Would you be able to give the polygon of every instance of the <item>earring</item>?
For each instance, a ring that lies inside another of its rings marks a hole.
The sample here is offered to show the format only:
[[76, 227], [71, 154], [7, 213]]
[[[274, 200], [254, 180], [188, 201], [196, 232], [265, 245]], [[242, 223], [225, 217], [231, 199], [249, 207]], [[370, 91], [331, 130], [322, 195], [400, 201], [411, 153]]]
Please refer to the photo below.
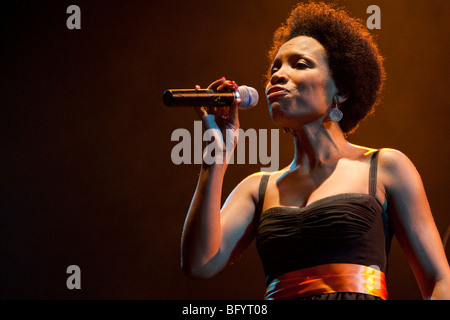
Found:
[[334, 100], [335, 104], [334, 108], [331, 110], [329, 115], [332, 121], [335, 122], [339, 122], [343, 117], [343, 112], [338, 109], [338, 105], [336, 95], [333, 100]]

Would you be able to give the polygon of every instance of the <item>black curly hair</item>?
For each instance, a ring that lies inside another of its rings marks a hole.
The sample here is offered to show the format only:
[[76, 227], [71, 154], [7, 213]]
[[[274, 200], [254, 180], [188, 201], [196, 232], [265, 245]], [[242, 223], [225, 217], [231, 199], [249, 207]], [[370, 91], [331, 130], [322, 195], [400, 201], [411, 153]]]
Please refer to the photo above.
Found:
[[339, 92], [349, 95], [348, 99], [340, 105], [340, 110], [344, 113], [344, 117], [339, 123], [342, 131], [348, 134], [354, 132], [360, 121], [374, 112], [374, 107], [379, 103], [381, 90], [385, 79], [385, 71], [383, 67], [383, 59], [373, 38], [365, 26], [359, 19], [350, 17], [347, 12], [333, 4], [317, 3], [312, 2], [307, 4], [301, 3], [295, 6], [286, 22], [277, 29], [274, 35], [272, 47], [267, 55], [272, 62], [280, 48], [286, 41], [299, 36], [309, 36], [319, 41], [326, 51], [330, 70]]

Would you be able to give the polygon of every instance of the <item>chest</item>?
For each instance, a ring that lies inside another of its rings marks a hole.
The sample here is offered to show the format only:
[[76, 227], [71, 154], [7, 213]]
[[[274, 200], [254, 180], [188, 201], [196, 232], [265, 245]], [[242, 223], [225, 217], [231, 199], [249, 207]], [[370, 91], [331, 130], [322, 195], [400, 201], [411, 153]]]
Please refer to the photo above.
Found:
[[353, 161], [340, 161], [334, 166], [325, 167], [317, 170], [307, 171], [303, 171], [284, 172], [270, 177], [266, 191], [263, 210], [274, 207], [292, 207], [303, 208], [318, 200], [339, 194], [350, 193], [369, 194], [369, 173], [370, 167], [368, 163]]

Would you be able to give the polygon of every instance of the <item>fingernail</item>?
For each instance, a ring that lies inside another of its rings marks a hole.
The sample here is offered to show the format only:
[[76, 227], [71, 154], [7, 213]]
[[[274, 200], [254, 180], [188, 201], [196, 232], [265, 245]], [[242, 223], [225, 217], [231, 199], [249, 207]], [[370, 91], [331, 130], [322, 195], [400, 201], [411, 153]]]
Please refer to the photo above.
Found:
[[233, 89], [237, 89], [238, 87], [237, 83], [234, 81], [230, 81], [230, 83], [233, 87]]

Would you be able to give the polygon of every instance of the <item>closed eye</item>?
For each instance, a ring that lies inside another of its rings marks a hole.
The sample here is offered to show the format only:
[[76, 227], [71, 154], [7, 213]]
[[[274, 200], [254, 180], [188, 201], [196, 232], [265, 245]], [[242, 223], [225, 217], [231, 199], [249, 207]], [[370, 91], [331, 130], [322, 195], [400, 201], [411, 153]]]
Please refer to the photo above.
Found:
[[301, 59], [299, 60], [298, 60], [294, 67], [297, 69], [306, 69], [310, 67], [310, 65], [305, 61], [307, 60]]
[[271, 67], [270, 71], [270, 75], [272, 75], [276, 72], [278, 71], [281, 66], [281, 61], [277, 59], [277, 60], [274, 61]]
[[[294, 54], [289, 58], [290, 62], [289, 63], [293, 69], [294, 68], [300, 70], [311, 68], [314, 66], [314, 63], [305, 58], [303, 58], [303, 55]], [[281, 66], [281, 61], [279, 60], [275, 60], [270, 70], [270, 74], [271, 76], [278, 71]]]

